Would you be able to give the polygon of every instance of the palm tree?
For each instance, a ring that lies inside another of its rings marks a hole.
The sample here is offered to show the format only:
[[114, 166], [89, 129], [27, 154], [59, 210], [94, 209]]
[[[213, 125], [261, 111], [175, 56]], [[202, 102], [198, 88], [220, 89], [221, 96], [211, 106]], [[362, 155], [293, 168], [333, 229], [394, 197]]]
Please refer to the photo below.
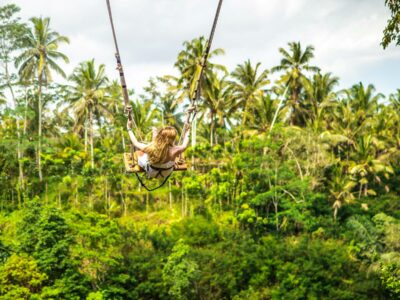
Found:
[[298, 125], [304, 123], [302, 110], [300, 106], [299, 100], [301, 92], [303, 86], [302, 81], [306, 78], [304, 71], [318, 72], [320, 68], [309, 65], [310, 60], [314, 57], [314, 47], [308, 45], [303, 52], [300, 42], [290, 42], [289, 44], [290, 53], [282, 47], [278, 50], [283, 56], [279, 66], [277, 66], [271, 69], [272, 72], [281, 71], [285, 72], [281, 79], [290, 89], [291, 95], [289, 102], [291, 109], [291, 114], [290, 125]]
[[121, 86], [118, 80], [114, 80], [107, 86], [106, 90], [107, 92], [104, 98], [104, 104], [107, 108], [107, 109], [113, 116], [111, 127], [111, 131], [113, 131], [115, 136], [118, 130], [120, 135], [121, 135], [122, 147], [125, 148], [125, 136], [124, 136], [126, 124], [126, 117], [122, 113], [124, 110], [124, 105]]
[[[14, 53], [21, 48], [24, 35], [26, 34], [28, 30], [26, 24], [20, 22], [20, 18], [16, 15], [21, 9], [14, 4], [11, 4], [0, 7], [0, 59], [2, 63], [4, 76], [2, 79], [4, 79], [4, 88], [8, 87], [14, 106], [15, 111], [19, 104], [15, 95], [14, 88], [17, 79], [10, 71], [9, 65], [14, 59]], [[21, 145], [22, 144], [21, 135], [21, 129], [20, 118], [17, 113], [15, 118], [17, 139], [17, 153], [19, 169], [19, 185], [21, 189], [23, 189], [24, 183], [24, 173], [22, 161], [23, 153]], [[0, 93], [0, 105], [5, 96]]]
[[236, 110], [237, 106], [234, 105], [235, 101], [232, 95], [232, 87], [226, 79], [226, 75], [221, 78], [218, 78], [217, 74], [213, 73], [207, 78], [204, 90], [204, 101], [203, 105], [208, 114], [210, 122], [210, 143], [211, 147], [214, 143], [218, 143], [218, 139], [216, 134], [216, 130], [217, 126], [220, 128], [226, 128], [226, 123], [230, 122], [229, 118], [231, 117], [232, 113]]
[[159, 102], [157, 106], [161, 111], [161, 122], [163, 126], [167, 124], [171, 126], [175, 126], [179, 128], [183, 125], [181, 121], [183, 114], [182, 112], [179, 112], [178, 106], [175, 98], [173, 94], [171, 93], [166, 93], [165, 95], [161, 96], [158, 102]]
[[400, 113], [400, 89], [397, 89], [397, 92], [395, 94], [391, 94], [389, 98], [391, 105], [395, 110], [398, 113]]
[[257, 100], [255, 104], [254, 117], [254, 122], [253, 126], [261, 132], [265, 132], [271, 127], [277, 107], [276, 99], [275, 101], [270, 93], [264, 92]]
[[335, 134], [343, 137], [344, 143], [339, 151], [344, 154], [348, 161], [349, 157], [359, 136], [369, 133], [372, 129], [373, 123], [373, 118], [378, 111], [378, 101], [382, 94], [374, 95], [374, 89], [371, 84], [366, 90], [361, 83], [354, 86], [349, 90], [344, 90], [345, 97], [341, 99], [336, 103], [327, 123], [328, 129], [332, 131]]
[[369, 132], [373, 125], [373, 119], [379, 111], [379, 105], [378, 101], [384, 96], [381, 94], [375, 94], [373, 85], [369, 85], [366, 89], [363, 85], [364, 84], [360, 83], [355, 85], [350, 89], [344, 91], [345, 97], [340, 99], [332, 112], [332, 119], [327, 129], [332, 129], [337, 133], [339, 133], [345, 136], [354, 142], [356, 136], [366, 132]]
[[[190, 41], [186, 41], [183, 43], [184, 49], [179, 53], [175, 66], [181, 73], [181, 79], [187, 86], [191, 84], [199, 68], [203, 62], [202, 60], [206, 49], [206, 40], [204, 36]], [[224, 54], [224, 49], [217, 48], [210, 52], [208, 58], [205, 76], [206, 77], [214, 70], [218, 70], [226, 72], [226, 70], [224, 66], [217, 64], [210, 63], [210, 59], [215, 56]]]
[[396, 137], [400, 132], [398, 124], [399, 118], [400, 115], [393, 109], [392, 105], [382, 105], [377, 114], [375, 114], [372, 120], [371, 125], [373, 129], [374, 136], [385, 145], [380, 147], [382, 152], [388, 152], [390, 148], [397, 146]]
[[326, 121], [327, 131], [322, 134], [327, 137], [333, 147], [339, 158], [349, 160], [349, 156], [356, 141], [357, 136], [363, 132], [365, 128], [365, 124], [363, 123], [359, 124], [357, 119], [352, 109], [350, 104], [345, 100], [341, 99], [334, 106]]
[[332, 204], [333, 212], [333, 216], [336, 221], [336, 219], [338, 210], [341, 208], [344, 203], [350, 204], [355, 198], [352, 191], [356, 184], [350, 177], [343, 174], [344, 172], [343, 168], [340, 164], [334, 167], [332, 175], [328, 182], [328, 188], [330, 196], [333, 201], [333, 206]]
[[347, 97], [346, 101], [351, 107], [358, 121], [358, 124], [362, 124], [366, 120], [374, 115], [378, 110], [379, 100], [384, 97], [381, 93], [375, 94], [375, 88], [371, 83], [365, 88], [361, 82], [353, 86], [348, 90], [346, 91]]
[[259, 75], [259, 69], [262, 63], [257, 63], [254, 68], [249, 59], [242, 64], [238, 65], [231, 75], [236, 81], [231, 82], [235, 100], [243, 107], [243, 111], [242, 128], [246, 125], [247, 121], [250, 117], [250, 107], [254, 107], [255, 102], [263, 93], [263, 88], [271, 82], [267, 79], [268, 74], [267, 70], [262, 71]]
[[143, 88], [147, 95], [141, 96], [142, 103], [143, 102], [149, 101], [155, 105], [159, 112], [158, 117], [159, 115], [161, 125], [163, 126], [166, 124], [177, 127], [178, 128], [182, 127], [181, 116], [182, 118], [183, 114], [179, 109], [179, 101], [176, 97], [176, 93], [170, 89], [174, 85], [171, 82], [171, 78], [162, 77], [158, 77], [155, 79], [151, 78], [148, 83], [148, 87]]
[[152, 101], [148, 101], [142, 102], [137, 100], [131, 102], [132, 108], [132, 116], [133, 120], [137, 127], [135, 128], [137, 136], [141, 139], [145, 139], [146, 134], [151, 134], [151, 128], [154, 124], [155, 117], [157, 113], [156, 109], [154, 109]]
[[[393, 140], [398, 148], [400, 148], [400, 89], [398, 89], [396, 94], [391, 95], [390, 98], [390, 103], [391, 101], [390, 107], [393, 108], [393, 114], [392, 112], [393, 118], [390, 119], [392, 119], [391, 134], [393, 136]], [[397, 151], [399, 157], [399, 151]]]
[[91, 160], [91, 167], [94, 168], [94, 148], [93, 141], [94, 131], [93, 133], [94, 116], [97, 116], [98, 125], [100, 125], [101, 116], [111, 117], [112, 116], [105, 103], [105, 95], [108, 79], [105, 75], [105, 67], [102, 63], [97, 69], [95, 65], [94, 59], [89, 61], [83, 62], [76, 68], [70, 77], [70, 81], [74, 82], [73, 91], [71, 97], [69, 100], [73, 105], [74, 112], [76, 117], [75, 126], [75, 131], [82, 133], [82, 130], [84, 132], [85, 144], [85, 151], [87, 151], [87, 132], [89, 132], [89, 140]]
[[[199, 79], [201, 67], [203, 63], [204, 54], [206, 49], [206, 40], [203, 36], [183, 43], [184, 48], [178, 55], [177, 60], [174, 66], [178, 69], [180, 76], [176, 77], [168, 75], [163, 77], [162, 80], [168, 83], [168, 90], [176, 94], [176, 98], [178, 102], [182, 102], [186, 98], [193, 98], [197, 83]], [[215, 56], [224, 54], [224, 50], [219, 48], [212, 50], [209, 54], [204, 73], [202, 82], [200, 82], [200, 88], [203, 88], [205, 78], [209, 77], [213, 70], [218, 70], [227, 73], [226, 68], [221, 65], [212, 63], [210, 60]]]
[[376, 193], [369, 185], [372, 179], [379, 184], [382, 182], [382, 176], [388, 178], [394, 172], [393, 169], [385, 158], [385, 156], [380, 156], [377, 147], [379, 147], [379, 141], [374, 138], [372, 134], [365, 134], [358, 138], [354, 146], [353, 158], [350, 164], [350, 173], [358, 179], [359, 187], [359, 197], [363, 194], [364, 196], [371, 195], [376, 195]]
[[303, 83], [305, 94], [305, 104], [307, 111], [308, 121], [307, 123], [315, 130], [323, 128], [324, 115], [328, 109], [333, 107], [335, 105], [336, 95], [333, 91], [335, 87], [339, 84], [339, 77], [334, 76], [330, 73], [322, 74], [318, 72], [318, 73], [313, 76], [312, 79], [304, 78]]
[[38, 98], [37, 108], [38, 114], [38, 136], [37, 159], [39, 178], [41, 182], [43, 179], [41, 165], [41, 149], [42, 127], [42, 87], [52, 81], [51, 71], [54, 71], [64, 77], [66, 77], [65, 73], [55, 61], [60, 59], [67, 63], [69, 62], [67, 56], [57, 50], [60, 43], [69, 43], [69, 39], [50, 29], [50, 18], [30, 18], [32, 27], [24, 37], [23, 42], [24, 51], [16, 58], [15, 63], [16, 67], [19, 67], [19, 74], [22, 81], [26, 81], [37, 80], [38, 84], [38, 88], [37, 92]]

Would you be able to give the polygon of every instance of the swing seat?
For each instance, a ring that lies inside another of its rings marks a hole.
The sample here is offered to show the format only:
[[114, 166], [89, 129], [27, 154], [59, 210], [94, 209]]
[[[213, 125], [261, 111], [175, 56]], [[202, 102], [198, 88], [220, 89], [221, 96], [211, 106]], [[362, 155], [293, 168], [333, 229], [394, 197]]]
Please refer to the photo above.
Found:
[[[132, 157], [131, 153], [124, 153], [124, 160], [125, 168], [127, 173], [138, 173], [145, 172], [145, 170], [138, 165], [137, 160], [137, 155], [135, 152]], [[185, 171], [187, 170], [187, 166], [186, 162], [182, 159], [177, 158], [175, 162], [174, 169], [174, 171]]]

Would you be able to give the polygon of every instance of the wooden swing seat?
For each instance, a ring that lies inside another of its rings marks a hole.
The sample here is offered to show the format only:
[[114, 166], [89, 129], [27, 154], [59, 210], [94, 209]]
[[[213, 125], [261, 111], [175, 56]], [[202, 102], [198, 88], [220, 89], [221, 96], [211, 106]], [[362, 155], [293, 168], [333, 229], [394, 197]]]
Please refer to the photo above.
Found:
[[[138, 173], [145, 172], [144, 169], [139, 166], [137, 162], [137, 155], [135, 152], [132, 157], [131, 153], [124, 153], [124, 160], [125, 168], [127, 173]], [[175, 162], [174, 171], [185, 171], [187, 170], [187, 166], [186, 162], [182, 159], [177, 158]]]

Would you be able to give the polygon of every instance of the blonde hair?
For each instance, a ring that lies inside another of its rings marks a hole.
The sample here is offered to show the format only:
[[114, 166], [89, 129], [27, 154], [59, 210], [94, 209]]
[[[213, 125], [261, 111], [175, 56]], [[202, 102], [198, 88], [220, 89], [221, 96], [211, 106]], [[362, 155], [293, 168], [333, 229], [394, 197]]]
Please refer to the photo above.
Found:
[[169, 149], [174, 146], [174, 144], [177, 134], [177, 132], [175, 128], [171, 126], [167, 126], [159, 130], [153, 142], [148, 146], [143, 151], [148, 154], [149, 158], [149, 162], [152, 164], [156, 164], [163, 163], [168, 155]]

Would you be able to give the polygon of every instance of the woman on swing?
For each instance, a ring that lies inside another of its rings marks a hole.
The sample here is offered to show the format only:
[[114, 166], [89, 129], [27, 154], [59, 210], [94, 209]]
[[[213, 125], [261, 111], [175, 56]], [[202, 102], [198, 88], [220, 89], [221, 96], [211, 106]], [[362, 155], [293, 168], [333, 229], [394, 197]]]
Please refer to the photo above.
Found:
[[164, 127], [159, 130], [153, 127], [153, 138], [151, 144], [146, 144], [139, 142], [132, 131], [132, 123], [128, 120], [127, 128], [131, 141], [135, 148], [140, 149], [134, 153], [136, 153], [138, 165], [144, 170], [149, 178], [164, 178], [169, 176], [173, 172], [176, 158], [177, 158], [185, 151], [189, 144], [190, 126], [189, 124], [185, 124], [184, 129], [185, 134], [182, 145], [179, 146], [175, 145], [175, 142], [177, 134], [177, 130], [171, 126]]

